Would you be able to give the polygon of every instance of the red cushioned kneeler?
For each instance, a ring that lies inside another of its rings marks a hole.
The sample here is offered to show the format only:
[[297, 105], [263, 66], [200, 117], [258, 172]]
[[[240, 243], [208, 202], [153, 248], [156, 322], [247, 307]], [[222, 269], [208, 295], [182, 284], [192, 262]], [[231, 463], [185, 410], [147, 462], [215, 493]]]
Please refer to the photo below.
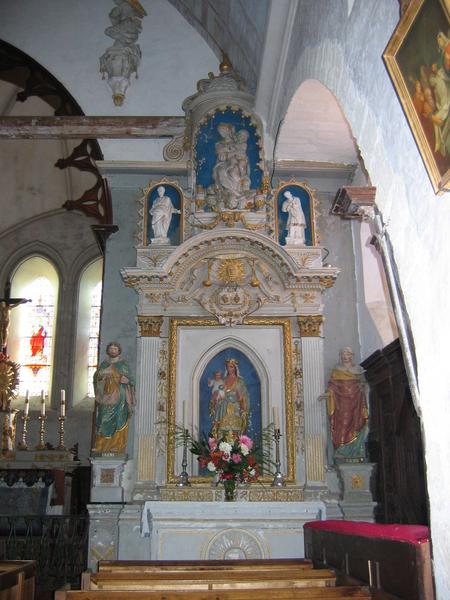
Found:
[[305, 525], [305, 556], [319, 565], [325, 564], [337, 569], [345, 575], [370, 585], [374, 588], [406, 600], [434, 600], [431, 570], [429, 531], [427, 527], [412, 525], [387, 525], [359, 522], [330, 520], [310, 522]]

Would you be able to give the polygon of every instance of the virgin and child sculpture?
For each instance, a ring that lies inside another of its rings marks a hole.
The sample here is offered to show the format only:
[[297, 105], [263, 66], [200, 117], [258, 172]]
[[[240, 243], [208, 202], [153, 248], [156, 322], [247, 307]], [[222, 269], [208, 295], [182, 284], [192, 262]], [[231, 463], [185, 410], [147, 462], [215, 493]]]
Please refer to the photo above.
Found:
[[232, 124], [222, 123], [216, 127], [221, 139], [215, 145], [216, 160], [212, 173], [214, 184], [208, 188], [209, 204], [220, 210], [226, 209], [231, 210], [246, 208], [248, 203], [253, 201], [254, 194], [251, 190], [250, 170], [248, 156], [248, 144], [249, 132], [245, 129], [236, 130]]
[[211, 432], [215, 437], [219, 436], [226, 435], [230, 432], [237, 435], [246, 433], [248, 428], [249, 408], [249, 397], [246, 383], [239, 373], [238, 361], [233, 358], [225, 360], [225, 370], [223, 375], [221, 371], [215, 371], [213, 378], [208, 380], [208, 385], [211, 390], [211, 394], [209, 407], [209, 411], [212, 424]]

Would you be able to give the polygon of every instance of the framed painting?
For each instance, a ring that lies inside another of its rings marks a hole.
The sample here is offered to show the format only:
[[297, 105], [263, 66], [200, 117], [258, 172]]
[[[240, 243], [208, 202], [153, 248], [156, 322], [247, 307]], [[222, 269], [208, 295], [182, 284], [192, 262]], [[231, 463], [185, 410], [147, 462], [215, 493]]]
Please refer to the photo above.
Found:
[[[292, 391], [292, 343], [290, 322], [288, 318], [248, 318], [244, 324], [231, 329], [218, 324], [216, 320], [195, 318], [179, 319], [171, 319], [169, 337], [169, 365], [168, 436], [167, 477], [168, 483], [176, 483], [181, 469], [182, 449], [176, 442], [176, 427], [186, 427], [195, 439], [211, 434], [221, 436], [232, 432], [239, 435], [244, 433], [262, 447], [265, 454], [271, 454], [273, 447], [265, 448], [263, 444], [268, 444], [264, 431], [271, 425], [274, 408], [279, 412], [282, 432], [280, 453], [282, 468], [286, 481], [293, 482], [295, 478], [295, 459], [294, 414]], [[196, 458], [192, 455], [187, 457], [190, 480], [194, 483], [210, 482], [212, 478], [199, 468]], [[273, 474], [265, 473], [259, 480], [268, 482], [272, 480]]]
[[279, 187], [275, 190], [275, 214], [277, 238], [280, 245], [309, 246], [315, 246], [314, 207], [314, 197], [313, 192], [305, 183], [297, 182], [293, 180], [286, 182], [281, 182]]
[[405, 113], [434, 189], [435, 193], [441, 193], [450, 189], [450, 120], [449, 116], [450, 96], [450, 70], [449, 3], [445, 0], [412, 0], [399, 23], [383, 55], [384, 60]]
[[157, 244], [178, 246], [183, 240], [183, 193], [179, 185], [166, 179], [163, 179], [156, 182], [151, 182], [149, 186], [143, 190], [144, 194], [144, 216], [143, 239], [144, 245]]

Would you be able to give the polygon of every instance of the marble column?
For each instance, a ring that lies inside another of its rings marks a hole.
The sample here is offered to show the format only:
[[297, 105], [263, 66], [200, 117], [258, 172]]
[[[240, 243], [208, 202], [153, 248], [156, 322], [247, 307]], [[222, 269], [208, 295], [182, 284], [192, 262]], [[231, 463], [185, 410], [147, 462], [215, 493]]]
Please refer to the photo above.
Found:
[[323, 319], [322, 315], [298, 316], [298, 322], [300, 334], [303, 365], [304, 420], [306, 478], [305, 493], [308, 489], [312, 491], [326, 486], [325, 466], [326, 462], [326, 423], [323, 403], [318, 399], [324, 392], [323, 340], [321, 333]]
[[155, 498], [156, 490], [156, 432], [155, 428], [157, 407], [158, 371], [159, 350], [161, 342], [160, 332], [164, 317], [152, 317], [138, 316], [138, 322], [141, 336], [138, 340], [138, 351], [137, 362], [138, 366], [137, 379], [137, 400], [135, 438], [135, 448], [137, 448], [136, 465], [136, 481], [133, 493], [133, 500], [146, 500]]

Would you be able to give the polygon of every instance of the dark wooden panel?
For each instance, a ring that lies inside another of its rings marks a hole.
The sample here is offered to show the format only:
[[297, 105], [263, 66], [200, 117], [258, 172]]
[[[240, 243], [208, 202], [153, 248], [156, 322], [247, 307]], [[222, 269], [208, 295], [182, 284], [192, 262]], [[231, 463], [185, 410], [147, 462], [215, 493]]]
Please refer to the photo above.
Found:
[[362, 363], [370, 388], [370, 431], [368, 443], [369, 459], [377, 464], [374, 493], [378, 506], [376, 517], [377, 522], [429, 525], [427, 495], [424, 468], [421, 425], [412, 401], [399, 341], [396, 340], [382, 350], [376, 352]]

